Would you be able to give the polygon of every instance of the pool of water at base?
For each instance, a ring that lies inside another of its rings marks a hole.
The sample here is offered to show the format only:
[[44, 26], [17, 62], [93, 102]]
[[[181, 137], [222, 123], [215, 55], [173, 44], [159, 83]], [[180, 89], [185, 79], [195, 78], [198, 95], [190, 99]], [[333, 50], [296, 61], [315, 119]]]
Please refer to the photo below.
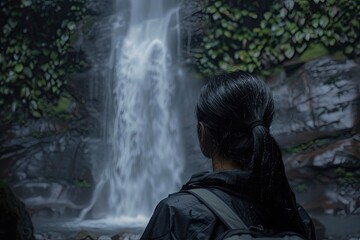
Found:
[[93, 220], [70, 219], [64, 218], [59, 219], [53, 218], [54, 219], [44, 218], [32, 218], [33, 221], [35, 236], [37, 240], [69, 240], [76, 239], [76, 236], [83, 235], [87, 232], [91, 235], [99, 237], [104, 236], [112, 237], [118, 234], [121, 235], [131, 235], [132, 237], [127, 239], [139, 239], [149, 219], [139, 215], [138, 217], [130, 218], [125, 217]]
[[360, 240], [360, 215], [337, 215], [315, 214], [311, 214], [312, 218], [317, 220], [323, 224], [325, 228], [325, 238], [318, 237], [317, 239], [324, 239], [351, 240]]
[[[92, 233], [96, 236], [106, 236], [111, 237], [118, 234], [124, 236], [128, 233], [130, 237], [126, 239], [139, 239], [149, 219], [141, 216], [133, 218], [126, 218], [122, 217], [115, 219], [81, 220], [82, 219], [64, 219], [34, 218], [33, 221], [35, 234], [37, 240], [73, 240], [80, 232], [87, 232]], [[360, 215], [350, 215], [338, 216], [322, 214], [311, 214], [311, 217], [314, 218], [323, 224], [325, 228], [325, 234], [323, 237], [318, 236], [319, 239], [360, 240]]]

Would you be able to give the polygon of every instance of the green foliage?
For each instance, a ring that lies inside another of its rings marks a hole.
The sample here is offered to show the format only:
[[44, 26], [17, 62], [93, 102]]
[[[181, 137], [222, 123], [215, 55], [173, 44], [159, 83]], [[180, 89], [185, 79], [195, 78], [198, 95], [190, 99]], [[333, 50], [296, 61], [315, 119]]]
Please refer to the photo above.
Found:
[[299, 56], [299, 60], [302, 61], [307, 61], [321, 57], [326, 55], [329, 54], [328, 50], [326, 49], [324, 45], [317, 43], [319, 44], [310, 43], [306, 50]]
[[293, 188], [296, 192], [300, 193], [304, 193], [308, 191], [309, 187], [307, 184], [303, 183], [301, 183], [294, 185]]
[[289, 147], [285, 149], [285, 152], [292, 154], [295, 153], [295, 154], [304, 152], [310, 149], [312, 149], [323, 146], [329, 143], [329, 141], [325, 139], [316, 139], [306, 142], [293, 146]]
[[76, 179], [75, 181], [75, 185], [80, 188], [87, 188], [91, 187], [91, 184], [85, 180], [83, 179]]
[[[206, 75], [211, 75], [220, 71], [227, 71], [240, 70], [265, 74], [268, 69], [278, 66], [279, 64], [302, 54], [311, 46], [322, 45], [325, 50], [330, 52], [341, 48], [346, 56], [353, 57], [360, 54], [360, 43], [359, 39], [360, 27], [360, 6], [356, 0], [295, 0], [267, 1], [253, 0], [219, 1], [209, 0], [204, 11], [208, 18], [208, 27], [201, 44], [203, 51], [200, 55], [198, 52], [192, 54], [200, 71]], [[312, 53], [308, 52], [304, 59], [308, 59]], [[264, 7], [265, 2], [270, 5]]]
[[2, 178], [0, 178], [0, 189], [3, 188], [5, 188], [7, 186], [4, 179]]
[[338, 176], [338, 180], [340, 184], [344, 184], [345, 185], [358, 183], [360, 182], [360, 178], [354, 172], [345, 170], [345, 169], [340, 167], [336, 169], [335, 168], [335, 172]]
[[39, 101], [39, 106], [43, 109], [47, 109], [46, 114], [50, 117], [56, 117], [60, 119], [67, 120], [71, 120], [73, 117], [72, 113], [71, 115], [72, 109], [72, 105], [74, 101], [73, 97], [67, 92], [62, 92], [58, 98], [58, 101], [54, 104], [50, 104], [49, 102], [45, 101]]
[[0, 25], [2, 34], [0, 36], [0, 107], [3, 113], [10, 112], [15, 113], [22, 110], [29, 113], [34, 117], [39, 117], [47, 110], [41, 102], [56, 103], [60, 95], [65, 89], [68, 74], [83, 69], [86, 65], [82, 52], [73, 48], [72, 43], [75, 35], [88, 15], [88, 11], [85, 7], [86, 0], [53, 0], [49, 1], [37, 0], [2, 0], [0, 4], [1, 12]]

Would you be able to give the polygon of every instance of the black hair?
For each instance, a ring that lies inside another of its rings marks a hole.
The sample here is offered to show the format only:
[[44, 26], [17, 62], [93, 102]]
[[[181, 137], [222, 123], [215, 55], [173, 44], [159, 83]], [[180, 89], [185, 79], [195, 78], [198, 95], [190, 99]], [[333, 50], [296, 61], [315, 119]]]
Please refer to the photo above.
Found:
[[211, 142], [211, 156], [217, 154], [238, 164], [242, 170], [250, 171], [252, 184], [247, 192], [250, 196], [262, 209], [275, 225], [276, 230], [283, 231], [293, 231], [307, 237], [307, 230], [298, 213], [295, 197], [290, 187], [287, 179], [280, 149], [269, 130], [274, 114], [274, 103], [271, 91], [265, 82], [254, 76], [243, 72], [234, 72], [217, 76], [206, 84], [202, 89], [198, 102], [196, 112], [198, 122], [202, 123]]

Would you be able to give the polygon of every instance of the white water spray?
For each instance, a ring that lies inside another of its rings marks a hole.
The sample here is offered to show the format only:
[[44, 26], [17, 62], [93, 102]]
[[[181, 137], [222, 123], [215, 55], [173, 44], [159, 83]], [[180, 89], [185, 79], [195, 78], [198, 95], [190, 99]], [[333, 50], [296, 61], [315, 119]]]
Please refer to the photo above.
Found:
[[112, 130], [109, 141], [112, 147], [111, 158], [97, 185], [93, 200], [89, 207], [82, 212], [82, 218], [98, 203], [99, 195], [104, 194], [103, 188], [108, 188], [107, 206], [103, 209], [107, 217], [113, 219], [126, 219], [147, 217], [151, 214], [157, 202], [168, 194], [177, 190], [181, 183], [181, 174], [183, 170], [184, 159], [177, 113], [173, 100], [175, 87], [173, 75], [169, 70], [172, 60], [167, 44], [169, 25], [172, 18], [176, 17], [177, 9], [173, 9], [166, 12], [162, 11], [163, 1], [131, 0], [131, 19], [127, 34], [120, 46], [120, 40], [115, 46], [115, 82], [113, 91], [114, 101], [114, 117]]

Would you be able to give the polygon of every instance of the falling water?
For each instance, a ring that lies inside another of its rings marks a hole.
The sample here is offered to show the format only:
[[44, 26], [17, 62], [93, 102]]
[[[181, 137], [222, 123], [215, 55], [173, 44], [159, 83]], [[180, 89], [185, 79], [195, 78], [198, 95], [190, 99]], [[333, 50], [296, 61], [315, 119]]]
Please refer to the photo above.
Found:
[[[168, 33], [171, 19], [176, 19], [177, 13], [177, 8], [163, 9], [164, 2], [160, 0], [131, 0], [131, 13], [129, 29], [125, 38], [117, 37], [113, 48], [114, 58], [113, 101], [111, 111], [107, 116], [114, 116], [111, 122], [111, 131], [108, 139], [111, 145], [111, 152], [108, 164], [101, 176], [95, 191], [93, 200], [89, 207], [82, 212], [83, 217], [97, 204], [105, 205], [104, 212], [108, 218], [136, 219], [147, 218], [152, 212], [157, 202], [171, 192], [175, 191], [180, 186], [184, 160], [180, 133], [178, 116], [174, 100], [175, 83], [171, 69], [173, 60], [168, 47]], [[106, 203], [99, 203], [105, 188], [107, 189]]]

